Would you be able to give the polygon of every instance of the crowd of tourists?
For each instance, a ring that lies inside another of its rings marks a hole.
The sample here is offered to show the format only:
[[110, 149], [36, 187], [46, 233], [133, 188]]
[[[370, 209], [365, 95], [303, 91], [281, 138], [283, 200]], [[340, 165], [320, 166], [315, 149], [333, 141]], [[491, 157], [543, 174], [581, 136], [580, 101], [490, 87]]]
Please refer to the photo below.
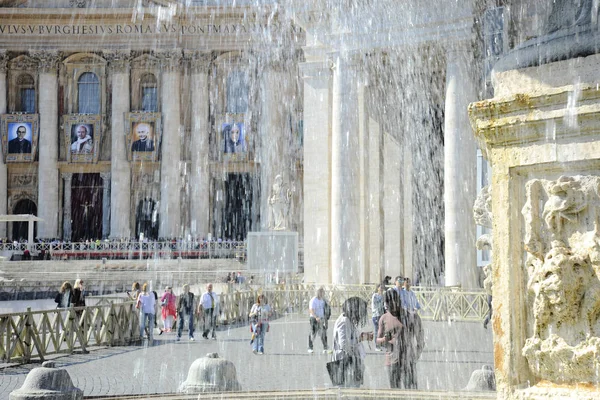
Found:
[[[309, 325], [308, 352], [314, 353], [316, 336], [320, 338], [323, 353], [331, 355], [331, 360], [325, 365], [334, 386], [360, 387], [364, 380], [366, 350], [362, 343], [372, 342], [376, 351], [385, 351], [385, 364], [391, 388], [417, 389], [416, 365], [424, 346], [424, 334], [421, 319], [418, 313], [421, 307], [411, 287], [410, 279], [397, 276], [393, 287], [387, 289], [384, 283], [377, 286], [376, 292], [372, 295], [370, 303], [358, 297], [350, 297], [342, 305], [341, 313], [334, 323], [332, 347], [328, 346], [328, 324], [331, 317], [331, 309], [323, 288], [319, 288], [308, 304]], [[218, 319], [221, 312], [219, 296], [214, 292], [212, 283], [206, 284], [205, 291], [197, 298], [188, 284], [183, 285], [180, 295], [176, 296], [171, 286], [166, 286], [161, 296], [146, 283], [134, 282], [130, 291], [126, 292], [130, 300], [134, 301], [139, 312], [140, 337], [148, 341], [148, 346], [153, 344], [155, 330], [159, 335], [176, 332], [176, 340], [180, 341], [186, 329], [189, 341], [195, 341], [195, 321], [199, 323], [204, 340], [216, 340]], [[263, 355], [265, 351], [265, 338], [270, 329], [270, 320], [274, 313], [265, 295], [260, 292], [249, 312], [251, 350], [256, 355]], [[73, 285], [65, 281], [56, 297], [57, 307], [61, 308], [85, 306], [85, 293], [83, 280], [77, 279]], [[228, 283], [243, 283], [246, 278], [240, 272], [228, 274]], [[373, 330], [362, 330], [371, 315]], [[160, 316], [162, 324], [156, 319]]]

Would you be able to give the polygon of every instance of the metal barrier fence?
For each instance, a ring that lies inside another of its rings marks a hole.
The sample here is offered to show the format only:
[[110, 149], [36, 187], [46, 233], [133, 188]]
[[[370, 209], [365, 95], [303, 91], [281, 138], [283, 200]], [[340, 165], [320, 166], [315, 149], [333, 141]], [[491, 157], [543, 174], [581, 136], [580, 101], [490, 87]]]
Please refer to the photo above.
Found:
[[[139, 310], [135, 308], [135, 303], [122, 296], [102, 297], [91, 297], [87, 299], [98, 301], [96, 305], [87, 307], [26, 312], [0, 315], [0, 359], [9, 362], [28, 362], [33, 358], [44, 359], [47, 355], [65, 352], [71, 353], [78, 349], [85, 351], [87, 347], [98, 345], [121, 345], [140, 340], [139, 331]], [[293, 313], [308, 313], [308, 303], [319, 287], [324, 287], [329, 304], [338, 312], [344, 301], [356, 295], [370, 303], [376, 285], [288, 285], [269, 288], [256, 287], [246, 290], [220, 294], [220, 324], [230, 324], [248, 321], [248, 314], [258, 294], [264, 294], [276, 314]], [[465, 291], [455, 288], [425, 288], [415, 287], [414, 291], [421, 306], [419, 313], [422, 319], [438, 321], [450, 319], [461, 321], [482, 321], [489, 312], [485, 291]], [[195, 326], [200, 330], [202, 321], [195, 315]]]
[[[220, 297], [222, 316], [223, 322], [243, 321], [247, 319], [247, 315], [258, 294], [264, 294], [274, 311], [278, 313], [288, 313], [295, 312], [308, 314], [308, 303], [315, 294], [317, 289], [321, 287], [325, 290], [325, 296], [332, 308], [340, 308], [346, 299], [356, 296], [362, 298], [370, 304], [371, 298], [375, 290], [375, 285], [288, 285], [284, 287], [266, 288], [257, 288], [245, 291], [223, 294]], [[438, 321], [442, 320], [481, 321], [488, 315], [489, 311], [486, 292], [482, 291], [464, 291], [457, 288], [427, 288], [415, 287], [414, 292], [421, 306], [419, 313], [422, 319]]]
[[79, 349], [85, 352], [87, 347], [99, 345], [122, 345], [134, 340], [139, 340], [139, 311], [135, 307], [135, 302], [116, 303], [76, 308], [33, 311], [0, 315], [0, 360], [7, 362], [18, 362], [27, 363], [33, 358], [37, 358], [43, 361], [47, 355], [62, 353], [70, 353]]

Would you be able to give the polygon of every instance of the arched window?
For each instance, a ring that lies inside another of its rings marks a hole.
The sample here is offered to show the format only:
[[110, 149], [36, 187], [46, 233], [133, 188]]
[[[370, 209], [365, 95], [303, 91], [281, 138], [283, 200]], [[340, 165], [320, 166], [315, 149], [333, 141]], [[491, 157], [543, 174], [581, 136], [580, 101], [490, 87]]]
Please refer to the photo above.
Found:
[[246, 113], [248, 106], [248, 86], [246, 74], [240, 71], [234, 71], [229, 74], [227, 78], [227, 113]]
[[78, 82], [78, 112], [82, 114], [99, 114], [101, 101], [99, 80], [95, 73], [87, 72], [80, 75]]
[[158, 112], [157, 89], [157, 82], [156, 77], [152, 74], [148, 73], [143, 75], [140, 81], [140, 87], [141, 109], [142, 111], [151, 112]]
[[29, 113], [35, 113], [35, 82], [32, 76], [28, 74], [21, 74], [17, 80], [17, 94], [18, 98], [16, 107], [18, 112]]

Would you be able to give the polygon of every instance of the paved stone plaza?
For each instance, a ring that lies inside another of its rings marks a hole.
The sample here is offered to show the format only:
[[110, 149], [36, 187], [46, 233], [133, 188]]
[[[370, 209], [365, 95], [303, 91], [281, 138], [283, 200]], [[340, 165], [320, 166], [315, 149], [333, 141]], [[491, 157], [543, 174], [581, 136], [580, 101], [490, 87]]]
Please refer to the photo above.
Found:
[[[184, 332], [182, 342], [175, 341], [176, 336], [173, 332], [156, 337], [155, 347], [133, 346], [93, 348], [89, 354], [76, 354], [56, 357], [56, 367], [67, 369], [76, 386], [83, 390], [86, 396], [165, 393], [175, 392], [186, 378], [188, 369], [194, 360], [210, 352], [216, 352], [236, 365], [239, 383], [245, 391], [270, 390], [294, 390], [332, 387], [324, 366], [329, 356], [321, 353], [321, 342], [317, 339], [314, 354], [307, 354], [308, 318], [295, 314], [282, 317], [272, 322], [270, 330], [265, 340], [265, 355], [253, 355], [249, 343], [250, 332], [248, 326], [222, 327], [218, 334], [218, 341], [202, 339], [201, 333], [196, 332], [196, 341], [190, 342]], [[466, 386], [471, 372], [484, 364], [493, 365], [492, 340], [491, 332], [483, 329], [481, 323], [453, 322], [435, 322], [425, 321], [426, 347], [418, 365], [419, 388], [431, 390], [459, 390]], [[365, 388], [384, 389], [389, 387], [384, 368], [384, 355], [367, 347]], [[0, 399], [8, 398], [8, 394], [21, 386], [28, 372], [39, 363], [0, 368]], [[331, 347], [333, 322], [329, 329], [329, 342]]]

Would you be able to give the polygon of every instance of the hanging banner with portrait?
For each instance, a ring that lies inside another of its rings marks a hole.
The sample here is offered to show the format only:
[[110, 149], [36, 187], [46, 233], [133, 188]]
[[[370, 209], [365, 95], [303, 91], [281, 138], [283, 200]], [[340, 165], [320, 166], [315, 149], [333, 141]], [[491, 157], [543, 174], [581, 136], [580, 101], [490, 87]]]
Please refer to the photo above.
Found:
[[2, 146], [4, 163], [26, 162], [30, 162], [34, 161], [38, 145], [39, 123], [39, 114], [5, 114], [1, 116], [0, 127], [2, 134]]
[[126, 142], [128, 146], [127, 152], [129, 161], [159, 161], [160, 147], [162, 131], [161, 128], [161, 113], [156, 113], [143, 112], [141, 113], [125, 113], [125, 124], [127, 131], [127, 138]]
[[63, 115], [64, 138], [65, 148], [67, 156], [67, 162], [72, 163], [98, 163], [100, 144], [102, 139], [101, 116], [97, 115], [71, 114], [73, 115]]
[[249, 145], [249, 139], [250, 139], [247, 127], [250, 125], [245, 122], [243, 115], [233, 116], [229, 115], [223, 117], [218, 125], [221, 139], [221, 151], [225, 161], [244, 161], [248, 159]]

